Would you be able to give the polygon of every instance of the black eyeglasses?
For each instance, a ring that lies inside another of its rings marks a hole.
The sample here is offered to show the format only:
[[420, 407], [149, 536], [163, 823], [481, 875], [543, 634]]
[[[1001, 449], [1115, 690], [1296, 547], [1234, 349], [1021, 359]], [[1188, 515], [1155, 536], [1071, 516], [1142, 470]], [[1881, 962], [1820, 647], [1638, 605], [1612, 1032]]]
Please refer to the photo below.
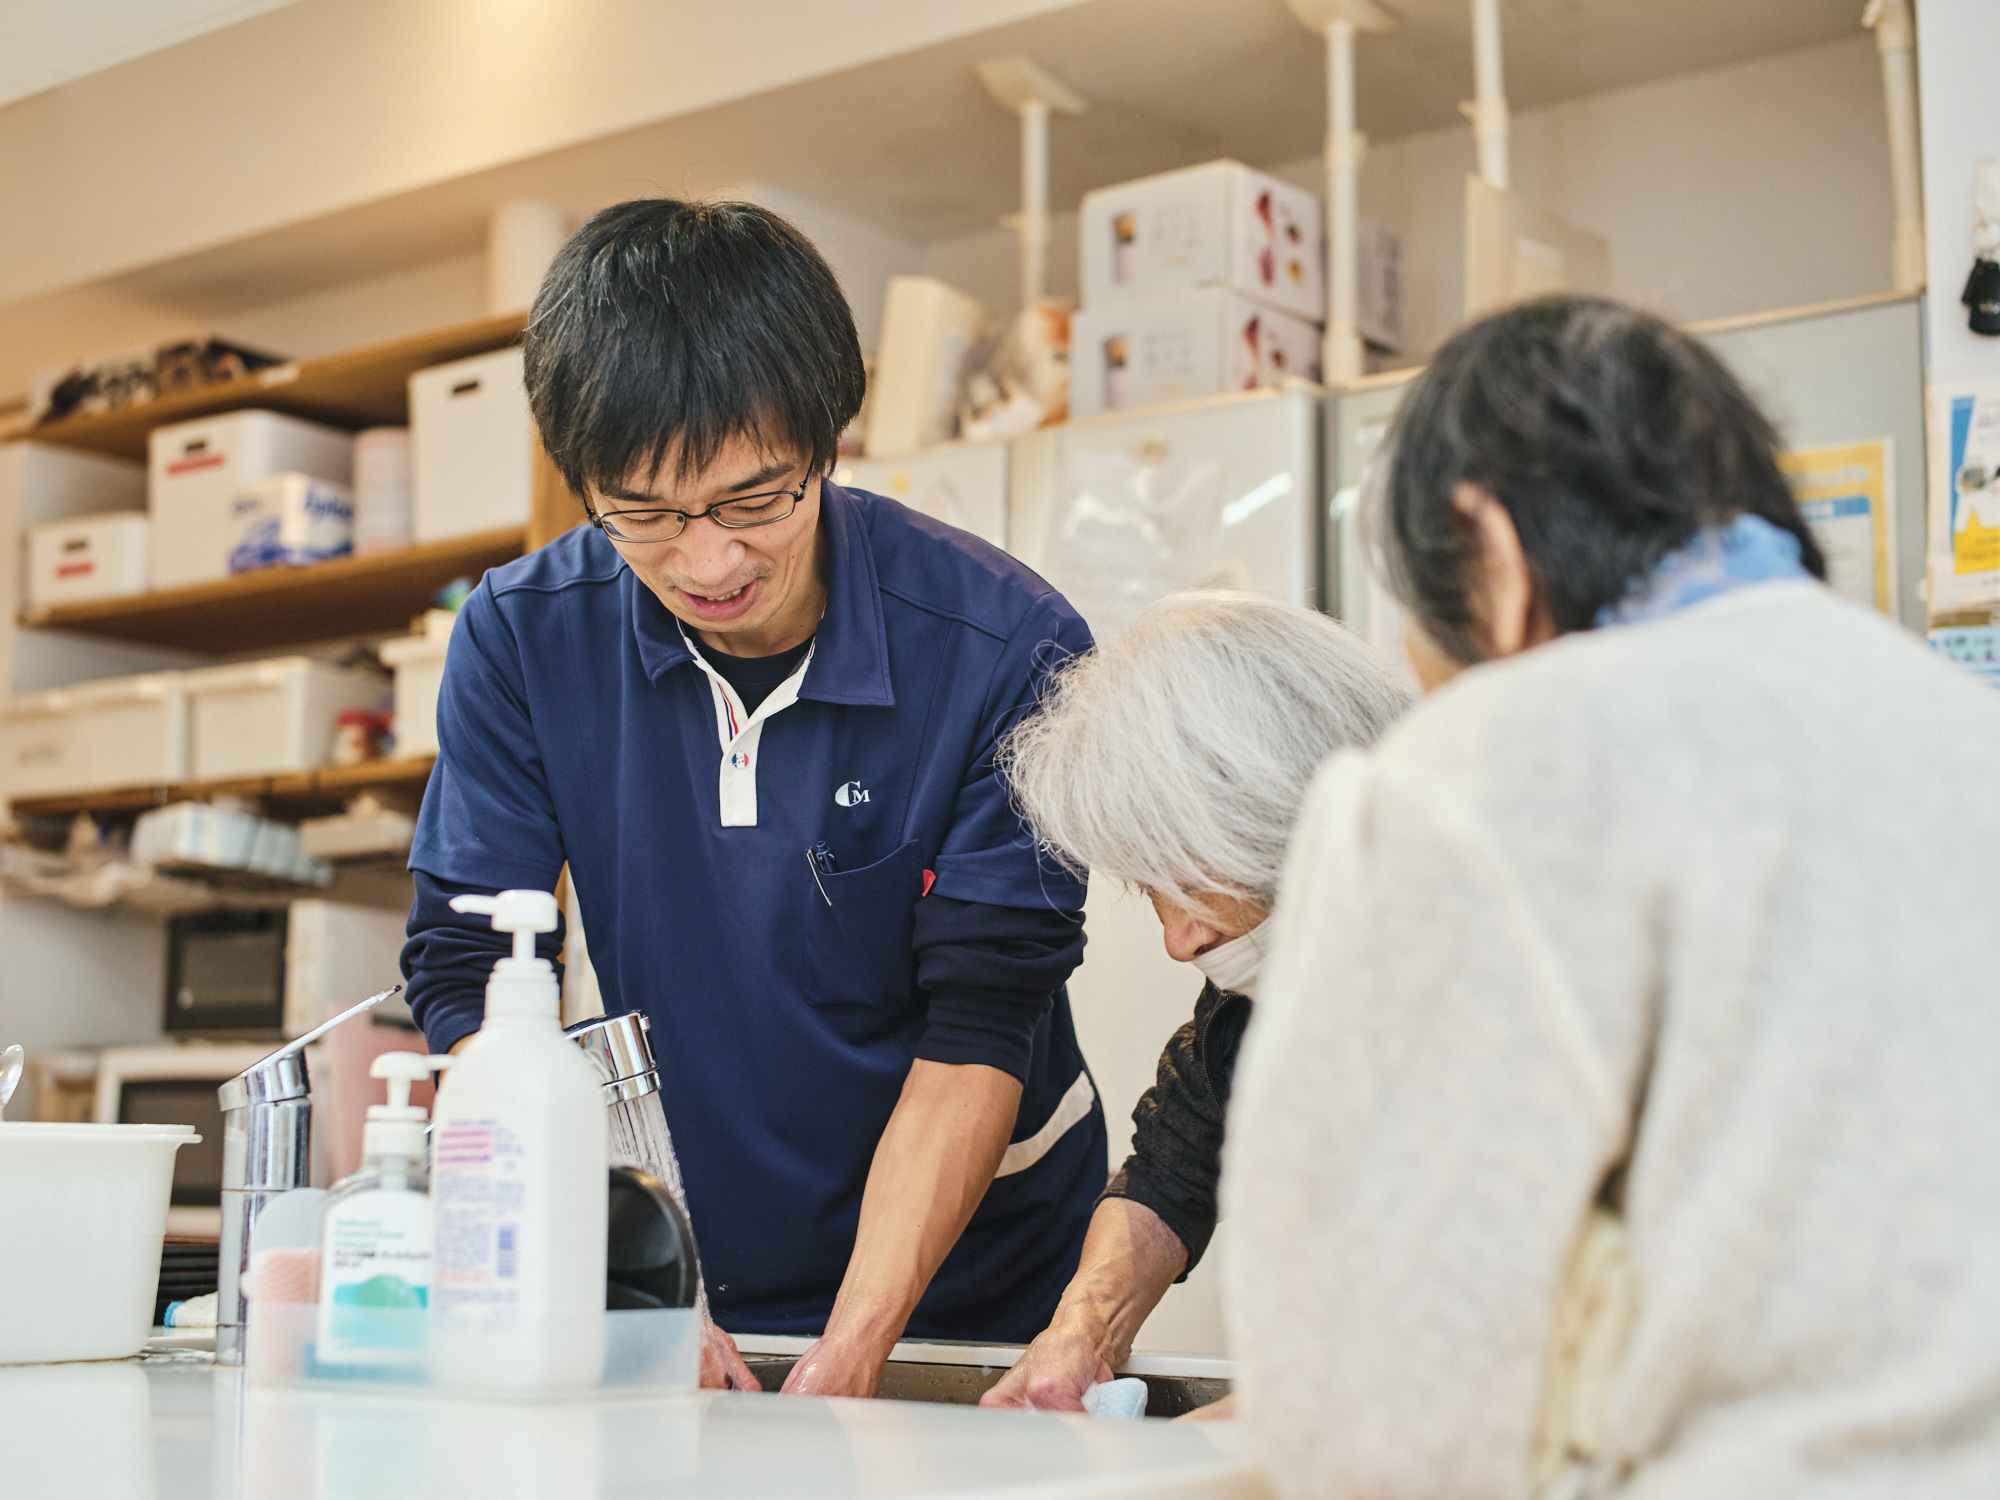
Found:
[[634, 544], [670, 541], [680, 536], [690, 521], [706, 516], [727, 529], [747, 529], [775, 523], [791, 516], [802, 501], [810, 480], [806, 480], [796, 488], [731, 498], [694, 513], [668, 509], [639, 509], [597, 512], [586, 507], [590, 520], [613, 540]]

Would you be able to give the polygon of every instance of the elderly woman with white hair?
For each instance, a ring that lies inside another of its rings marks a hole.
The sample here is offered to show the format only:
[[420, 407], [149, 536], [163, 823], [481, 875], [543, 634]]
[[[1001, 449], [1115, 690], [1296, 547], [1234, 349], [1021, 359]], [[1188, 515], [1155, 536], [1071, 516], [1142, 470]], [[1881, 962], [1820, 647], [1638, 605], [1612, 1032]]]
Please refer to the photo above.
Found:
[[1204, 592], [1169, 596], [1146, 609], [1128, 632], [1058, 672], [1040, 707], [1007, 740], [1000, 757], [1026, 819], [1051, 851], [1068, 864], [1142, 890], [1156, 907], [1168, 953], [1207, 975], [1191, 1021], [1170, 1038], [1157, 1077], [1134, 1111], [1134, 1150], [1094, 1211], [1080, 1264], [1049, 1327], [981, 1404], [1076, 1410], [1091, 1384], [1109, 1379], [1164, 1291], [1198, 1262], [1214, 1230], [1221, 1141], [1237, 1046], [1248, 1022], [1287, 840], [1311, 777], [1330, 753], [1373, 743], [1413, 697], [1378, 654], [1335, 622], [1313, 611], [1250, 594]]

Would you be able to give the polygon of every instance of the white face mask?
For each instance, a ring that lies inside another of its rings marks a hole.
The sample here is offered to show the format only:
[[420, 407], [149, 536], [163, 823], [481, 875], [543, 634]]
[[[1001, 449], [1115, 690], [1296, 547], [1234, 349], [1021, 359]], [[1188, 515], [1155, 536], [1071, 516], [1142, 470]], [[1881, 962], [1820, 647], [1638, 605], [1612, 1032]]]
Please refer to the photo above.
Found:
[[1260, 970], [1267, 952], [1270, 923], [1263, 921], [1246, 933], [1196, 956], [1192, 961], [1219, 989], [1238, 993], [1254, 998]]

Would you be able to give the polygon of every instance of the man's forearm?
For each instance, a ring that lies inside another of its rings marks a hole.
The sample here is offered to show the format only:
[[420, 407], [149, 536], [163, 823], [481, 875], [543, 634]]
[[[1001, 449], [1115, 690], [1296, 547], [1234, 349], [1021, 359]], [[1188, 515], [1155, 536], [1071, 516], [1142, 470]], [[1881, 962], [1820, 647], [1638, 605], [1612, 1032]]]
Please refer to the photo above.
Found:
[[1005, 1072], [979, 1064], [951, 1065], [917, 1059], [875, 1153], [866, 1185], [854, 1251], [826, 1330], [826, 1339], [853, 1342], [885, 1360], [942, 1261], [956, 1242], [991, 1183], [1012, 1133], [1022, 1093], [1021, 1083]]
[[1153, 1210], [1128, 1198], [1106, 1198], [1094, 1210], [1077, 1272], [1062, 1297], [1050, 1327], [1096, 1342], [1103, 1361], [1115, 1370], [1127, 1357], [1139, 1329], [1187, 1264], [1187, 1251], [1179, 1238]]

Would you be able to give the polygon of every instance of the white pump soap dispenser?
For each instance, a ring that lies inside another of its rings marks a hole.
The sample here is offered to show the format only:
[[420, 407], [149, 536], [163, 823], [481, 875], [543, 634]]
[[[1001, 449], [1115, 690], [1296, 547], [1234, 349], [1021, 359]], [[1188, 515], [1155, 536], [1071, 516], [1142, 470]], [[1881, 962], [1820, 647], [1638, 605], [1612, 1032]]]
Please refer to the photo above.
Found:
[[496, 963], [487, 987], [484, 1026], [466, 1042], [439, 1090], [433, 1134], [432, 1192], [435, 1242], [430, 1350], [432, 1381], [445, 1386], [534, 1392], [588, 1390], [601, 1378], [604, 1341], [608, 1159], [607, 1125], [598, 1070], [561, 1030], [560, 995], [554, 966], [535, 955], [535, 936], [556, 929], [557, 903], [548, 891], [517, 890], [452, 898], [454, 910], [490, 914], [494, 929], [513, 934], [513, 955]]
[[421, 1315], [428, 1305], [432, 1274], [432, 1219], [427, 1187], [426, 1110], [409, 1102], [412, 1086], [456, 1060], [399, 1050], [377, 1055], [370, 1067], [370, 1076], [387, 1080], [387, 1103], [367, 1109], [360, 1170], [336, 1185], [323, 1204], [321, 1220], [321, 1293], [314, 1358], [322, 1365], [410, 1366], [421, 1360]]

